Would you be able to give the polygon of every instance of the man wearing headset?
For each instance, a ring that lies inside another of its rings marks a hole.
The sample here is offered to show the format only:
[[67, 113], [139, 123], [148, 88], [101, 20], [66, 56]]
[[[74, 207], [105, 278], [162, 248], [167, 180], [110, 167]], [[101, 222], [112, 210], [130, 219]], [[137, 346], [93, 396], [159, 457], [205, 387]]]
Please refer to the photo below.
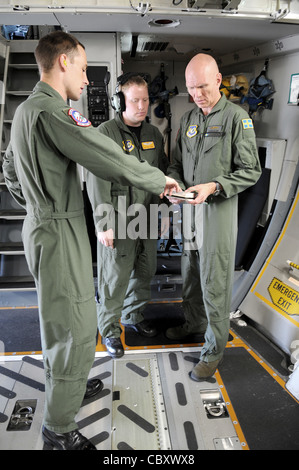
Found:
[[[150, 204], [158, 203], [158, 199], [147, 191], [102, 180], [89, 173], [87, 177], [87, 189], [93, 209], [98, 241], [97, 245], [98, 261], [98, 325], [100, 334], [109, 354], [114, 358], [121, 357], [124, 353], [120, 337], [121, 329], [119, 322], [140, 334], [149, 337], [155, 336], [157, 332], [153, 325], [144, 318], [142, 313], [150, 298], [150, 281], [156, 270], [156, 240], [150, 238], [148, 229], [144, 235], [129, 232], [130, 223], [136, 215], [134, 208], [130, 217], [127, 210], [141, 204], [148, 216]], [[122, 89], [111, 98], [112, 105], [117, 112], [115, 118], [99, 126], [99, 132], [113, 139], [134, 160], [146, 161], [151, 165], [166, 171], [167, 161], [164, 153], [163, 138], [158, 129], [145, 121], [149, 105], [148, 84], [142, 76], [129, 73], [118, 78], [118, 88]], [[150, 228], [146, 216], [140, 225]], [[110, 217], [106, 215], [108, 210]], [[126, 218], [122, 219], [124, 213]]]

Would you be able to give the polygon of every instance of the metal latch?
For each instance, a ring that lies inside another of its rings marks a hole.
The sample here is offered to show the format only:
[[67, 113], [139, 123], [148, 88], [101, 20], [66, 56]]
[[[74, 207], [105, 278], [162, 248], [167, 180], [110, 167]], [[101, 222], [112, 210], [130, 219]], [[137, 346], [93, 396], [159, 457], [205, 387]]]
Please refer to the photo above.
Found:
[[211, 390], [201, 390], [200, 392], [203, 404], [208, 418], [216, 418], [228, 416], [228, 414], [225, 403], [219, 390], [215, 389]]
[[19, 411], [11, 416], [11, 424], [15, 426], [19, 425], [20, 424], [31, 425], [33, 418], [33, 410], [30, 406], [27, 406], [20, 408]]
[[10, 419], [7, 429], [7, 431], [25, 430], [29, 430], [33, 421], [33, 418], [36, 407], [37, 400], [21, 400], [17, 401]]
[[224, 404], [222, 404], [224, 403], [219, 401], [214, 403], [209, 403], [205, 404], [205, 408], [208, 414], [214, 417], [219, 417], [223, 415], [225, 413], [226, 409]]

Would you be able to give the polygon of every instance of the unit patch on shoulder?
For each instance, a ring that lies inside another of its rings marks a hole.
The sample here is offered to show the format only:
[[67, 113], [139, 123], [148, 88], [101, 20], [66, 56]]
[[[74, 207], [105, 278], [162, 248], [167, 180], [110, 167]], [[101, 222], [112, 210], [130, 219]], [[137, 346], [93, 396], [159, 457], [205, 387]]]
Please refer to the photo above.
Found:
[[153, 141], [150, 141], [146, 142], [142, 142], [141, 145], [143, 150], [154, 149], [155, 147], [155, 143]]
[[250, 128], [252, 129], [253, 128], [253, 124], [252, 119], [242, 119], [243, 129], [250, 129]]
[[123, 150], [125, 151], [132, 152], [135, 147], [132, 141], [131, 140], [127, 140], [122, 142], [123, 144]]
[[198, 125], [190, 125], [186, 133], [186, 135], [190, 138], [195, 137], [193, 136], [197, 135], [198, 131], [197, 128], [198, 130]]
[[88, 127], [92, 125], [91, 122], [78, 111], [72, 108], [71, 107], [68, 111], [68, 115], [73, 119], [77, 126], [84, 127]]

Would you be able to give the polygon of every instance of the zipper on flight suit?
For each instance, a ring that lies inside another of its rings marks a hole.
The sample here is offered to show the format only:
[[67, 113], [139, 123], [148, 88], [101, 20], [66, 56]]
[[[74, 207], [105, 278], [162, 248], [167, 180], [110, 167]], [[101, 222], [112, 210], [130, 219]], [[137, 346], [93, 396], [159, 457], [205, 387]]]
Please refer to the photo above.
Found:
[[[140, 162], [143, 161], [140, 154], [140, 145], [134, 133], [130, 132], [129, 132], [129, 134], [132, 138], [137, 149], [137, 154], [138, 159]], [[126, 143], [125, 133], [128, 133], [128, 132], [123, 129], [119, 126], [120, 133], [124, 143], [125, 151], [129, 156], [130, 153], [127, 147], [127, 141]], [[132, 205], [133, 203], [133, 189], [130, 185], [129, 187], [129, 205]], [[137, 144], [136, 142], [137, 140]]]
[[202, 164], [202, 159], [199, 158], [200, 153], [203, 147], [204, 140], [206, 132], [207, 126], [208, 117], [203, 115], [202, 117], [203, 121], [203, 132], [200, 128], [200, 131], [199, 136], [200, 136], [198, 144], [196, 150], [196, 155], [198, 155], [197, 161], [196, 159], [194, 163], [193, 178], [193, 185], [195, 185], [195, 175], [199, 165], [199, 161], [201, 161]]

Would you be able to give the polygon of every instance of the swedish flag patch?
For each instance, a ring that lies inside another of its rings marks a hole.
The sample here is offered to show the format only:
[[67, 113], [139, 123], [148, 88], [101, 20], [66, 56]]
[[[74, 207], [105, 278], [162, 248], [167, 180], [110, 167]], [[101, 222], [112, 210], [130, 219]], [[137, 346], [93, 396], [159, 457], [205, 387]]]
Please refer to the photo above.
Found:
[[243, 129], [250, 129], [250, 128], [252, 129], [253, 128], [253, 124], [252, 119], [242, 119]]

